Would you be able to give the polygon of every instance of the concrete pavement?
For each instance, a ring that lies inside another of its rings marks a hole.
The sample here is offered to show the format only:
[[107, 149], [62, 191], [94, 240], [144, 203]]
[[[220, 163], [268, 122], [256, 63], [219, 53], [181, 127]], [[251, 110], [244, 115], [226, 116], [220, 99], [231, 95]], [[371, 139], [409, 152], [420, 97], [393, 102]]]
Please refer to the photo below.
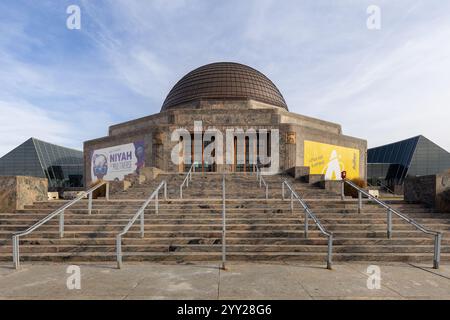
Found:
[[220, 270], [219, 264], [187, 264], [125, 263], [124, 268], [118, 271], [113, 264], [80, 264], [81, 277], [80, 279], [81, 289], [68, 289], [66, 280], [73, 275], [66, 272], [69, 265], [25, 263], [19, 271], [13, 270], [10, 265], [0, 265], [0, 299], [190, 299], [247, 299], [251, 300], [264, 299], [443, 299], [450, 299], [450, 265], [443, 265], [440, 270], [434, 270], [427, 265], [399, 263], [393, 264], [378, 264], [381, 272], [381, 287], [377, 289], [369, 289], [367, 284], [370, 274], [366, 273], [369, 264], [353, 263], [341, 263], [334, 266], [334, 271], [327, 270], [320, 265], [290, 262], [258, 263], [236, 263], [228, 263], [226, 271]]

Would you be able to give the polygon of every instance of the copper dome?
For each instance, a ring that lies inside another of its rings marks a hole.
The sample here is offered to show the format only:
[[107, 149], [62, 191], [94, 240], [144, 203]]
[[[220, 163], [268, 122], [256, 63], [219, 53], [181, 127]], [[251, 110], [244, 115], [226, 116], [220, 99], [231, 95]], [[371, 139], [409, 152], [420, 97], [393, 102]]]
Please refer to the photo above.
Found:
[[226, 62], [219, 62], [206, 65], [198, 68], [190, 72], [177, 82], [167, 96], [162, 106], [161, 111], [176, 107], [181, 104], [197, 100], [208, 99], [251, 99], [289, 110], [281, 93], [271, 80], [260, 72], [248, 66], [236, 63]]

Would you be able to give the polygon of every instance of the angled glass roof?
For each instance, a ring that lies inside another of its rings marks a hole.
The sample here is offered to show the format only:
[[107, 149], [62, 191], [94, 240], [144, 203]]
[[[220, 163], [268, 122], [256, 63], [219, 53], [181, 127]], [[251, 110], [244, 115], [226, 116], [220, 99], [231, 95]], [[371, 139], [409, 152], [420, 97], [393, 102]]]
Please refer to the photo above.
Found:
[[39, 177], [49, 179], [49, 188], [78, 187], [83, 187], [83, 152], [42, 141], [34, 138], [30, 138], [22, 144], [11, 151], [0, 159], [0, 176], [15, 176], [15, 175]]
[[412, 138], [378, 147], [374, 148], [368, 149], [368, 163], [383, 163], [400, 164], [404, 166], [409, 167], [412, 158], [419, 140], [420, 136]]
[[412, 138], [382, 146], [374, 148], [368, 149], [368, 179], [385, 180], [393, 184], [402, 184], [404, 180], [407, 176], [419, 176], [437, 174], [450, 169], [450, 153], [445, 150], [430, 140], [423, 136], [418, 136]]

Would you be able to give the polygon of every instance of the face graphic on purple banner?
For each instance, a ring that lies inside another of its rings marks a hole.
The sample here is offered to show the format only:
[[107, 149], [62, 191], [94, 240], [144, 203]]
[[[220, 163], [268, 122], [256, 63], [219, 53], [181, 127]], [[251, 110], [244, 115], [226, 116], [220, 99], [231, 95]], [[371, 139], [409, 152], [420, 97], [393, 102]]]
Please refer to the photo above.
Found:
[[93, 159], [93, 164], [92, 162], [94, 174], [98, 179], [102, 179], [106, 175], [108, 171], [108, 167], [107, 158], [105, 155], [101, 154], [96, 154]]
[[135, 155], [137, 160], [136, 165], [136, 172], [139, 173], [139, 171], [145, 164], [145, 153], [144, 142], [142, 141], [138, 142], [136, 142], [134, 143], [135, 149]]

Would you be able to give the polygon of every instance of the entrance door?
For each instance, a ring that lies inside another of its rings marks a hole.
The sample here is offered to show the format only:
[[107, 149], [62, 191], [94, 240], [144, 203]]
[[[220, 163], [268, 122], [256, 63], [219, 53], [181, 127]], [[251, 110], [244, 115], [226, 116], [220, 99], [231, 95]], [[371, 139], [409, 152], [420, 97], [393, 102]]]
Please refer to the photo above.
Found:
[[[237, 136], [234, 139], [234, 158], [233, 156], [234, 161], [232, 167], [233, 172], [256, 172], [256, 166], [255, 162], [257, 161], [257, 149], [258, 141], [252, 146], [250, 145], [250, 141], [249, 137], [245, 137], [245, 141], [243, 151], [243, 157], [239, 157], [241, 159], [241, 163], [238, 163], [238, 154], [239, 150], [238, 151]], [[253, 155], [253, 161], [251, 160]]]
[[205, 172], [216, 172], [216, 164], [213, 160], [215, 156], [215, 149], [213, 150], [209, 156], [205, 154], [205, 150], [209, 145], [215, 141], [215, 137], [212, 137], [211, 141], [204, 141], [202, 147], [202, 171]]
[[185, 144], [183, 141], [183, 137], [180, 137], [180, 146], [179, 159], [180, 159], [178, 167], [178, 172], [180, 172], [180, 173], [185, 171], [185, 161], [184, 156]]
[[[205, 156], [205, 148], [214, 141], [214, 137], [209, 141], [204, 142], [202, 137], [201, 155], [200, 152], [198, 158], [201, 158], [201, 161], [195, 164], [195, 172], [216, 172], [217, 168], [216, 163], [209, 159], [209, 157]], [[193, 162], [196, 160], [195, 155], [195, 151], [194, 134], [191, 134], [191, 160], [189, 164], [187, 161], [181, 161], [178, 169], [182, 172], [188, 172], [191, 167]], [[215, 148], [212, 152], [212, 157], [215, 157]], [[183, 143], [182, 149], [185, 150], [186, 144]], [[183, 157], [184, 153], [180, 156]]]

